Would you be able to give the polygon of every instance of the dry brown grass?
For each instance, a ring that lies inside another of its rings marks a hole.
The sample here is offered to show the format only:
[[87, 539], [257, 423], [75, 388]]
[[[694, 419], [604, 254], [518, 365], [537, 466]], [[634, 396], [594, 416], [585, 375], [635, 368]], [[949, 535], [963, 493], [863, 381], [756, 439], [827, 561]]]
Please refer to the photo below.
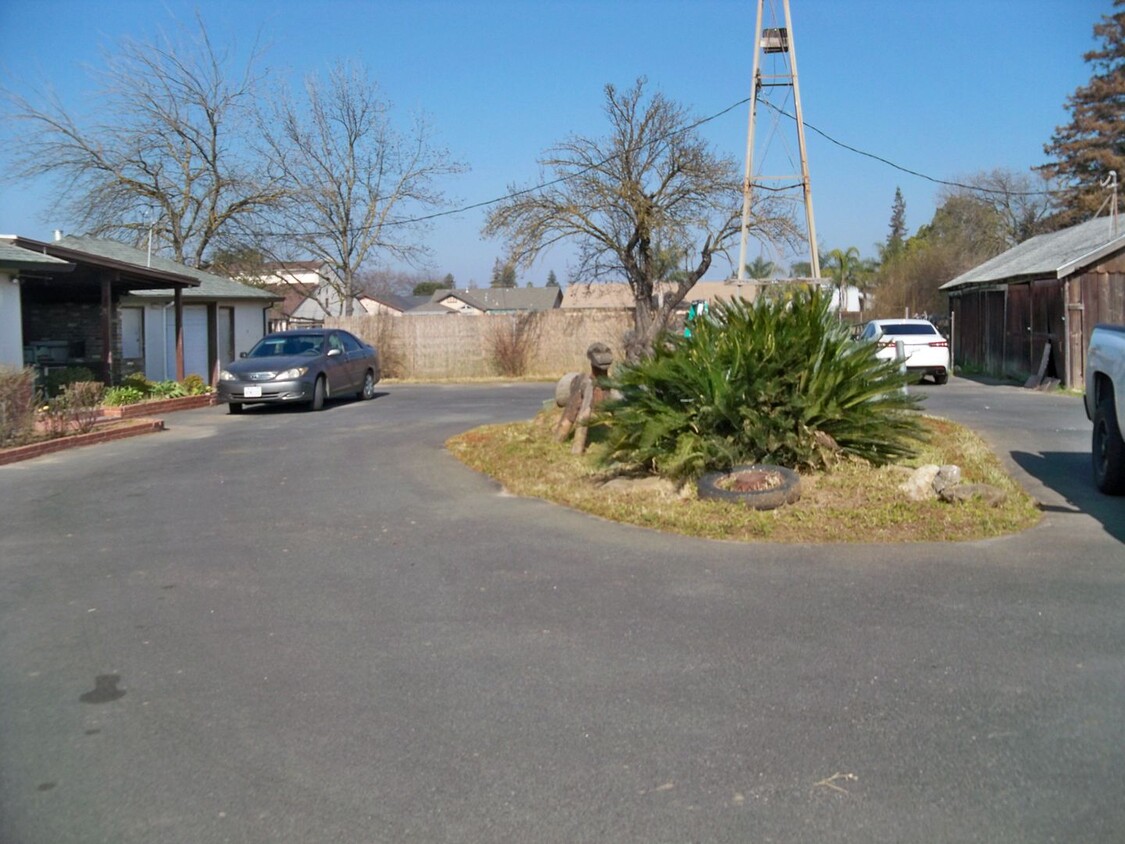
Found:
[[[763, 541], [794, 543], [962, 541], [1000, 536], [1026, 530], [1041, 519], [1036, 503], [1006, 474], [993, 454], [974, 433], [945, 419], [926, 418], [930, 438], [920, 454], [907, 465], [876, 468], [861, 462], [845, 462], [829, 472], [802, 475], [802, 498], [794, 504], [770, 511], [757, 511], [738, 504], [699, 500], [693, 486], [663, 493], [646, 490], [608, 490], [602, 485], [614, 475], [596, 465], [599, 445], [594, 437], [589, 455], [572, 456], [569, 445], [556, 443], [551, 435], [555, 413], [544, 413], [532, 421], [481, 427], [452, 438], [445, 445], [467, 465], [495, 479], [511, 493], [543, 499], [615, 521], [696, 537], [746, 542]], [[964, 504], [907, 501], [897, 488], [913, 468], [928, 463], [960, 465], [964, 483], [988, 483], [1004, 490], [1008, 500], [995, 508], [978, 499]]]

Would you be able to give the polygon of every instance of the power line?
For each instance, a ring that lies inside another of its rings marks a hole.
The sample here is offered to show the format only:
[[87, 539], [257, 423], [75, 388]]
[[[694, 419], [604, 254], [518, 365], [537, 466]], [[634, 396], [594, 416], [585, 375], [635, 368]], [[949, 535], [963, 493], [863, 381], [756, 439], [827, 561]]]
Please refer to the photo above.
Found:
[[[854, 153], [877, 161], [900, 171], [937, 184], [983, 193], [989, 193], [1016, 196], [1038, 196], [1051, 195], [1062, 192], [1049, 190], [1029, 191], [1015, 191], [981, 187], [937, 178], [902, 166], [883, 157], [857, 148], [836, 139], [820, 129], [805, 121], [804, 126], [818, 134], [833, 144]], [[782, 109], [763, 99], [762, 102], [769, 108], [790, 119], [796, 118]]]
[[[383, 226], [392, 227], [421, 223], [452, 216], [491, 206], [564, 183], [601, 167], [613, 160], [616, 154], [560, 177], [495, 198], [421, 216], [399, 220], [384, 221]], [[1014, 191], [976, 186], [934, 177], [898, 164], [884, 157], [858, 148], [837, 139], [805, 120], [803, 125], [836, 146], [858, 155], [877, 161], [899, 171], [936, 184], [982, 193], [1016, 196], [1044, 196], [1057, 194], [1061, 191]], [[713, 121], [750, 102], [747, 97], [691, 124], [677, 129], [649, 142], [653, 144], [660, 143], [670, 138], [693, 130]], [[759, 101], [785, 118], [796, 120], [795, 116], [763, 98]], [[270, 232], [270, 236], [285, 236], [299, 234], [291, 232], [282, 233]], [[768, 189], [775, 191], [780, 191], [800, 186], [796, 185]]]

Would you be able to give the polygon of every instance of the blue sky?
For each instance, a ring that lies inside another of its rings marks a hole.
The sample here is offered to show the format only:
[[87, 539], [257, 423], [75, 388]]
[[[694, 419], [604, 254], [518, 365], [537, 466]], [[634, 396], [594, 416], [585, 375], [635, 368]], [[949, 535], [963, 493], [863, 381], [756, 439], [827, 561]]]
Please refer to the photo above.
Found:
[[[340, 0], [110, 1], [4, 0], [0, 4], [0, 82], [24, 94], [49, 83], [76, 112], [95, 87], [87, 72], [123, 35], [144, 39], [200, 13], [216, 43], [245, 51], [258, 39], [266, 48], [264, 67], [291, 80], [328, 69], [339, 56], [364, 62], [400, 117], [424, 110], [445, 146], [472, 169], [444, 186], [455, 205], [482, 203], [538, 180], [538, 155], [571, 134], [603, 136], [603, 85], [627, 86], [640, 76], [700, 117], [715, 115], [749, 96], [756, 3], [750, 0], [576, 2], [475, 0]], [[804, 121], [841, 142], [935, 179], [954, 181], [979, 171], [1003, 168], [1023, 171], [1046, 160], [1041, 147], [1066, 120], [1065, 99], [1091, 76], [1082, 54], [1095, 46], [1091, 27], [1113, 8], [1108, 0], [790, 0]], [[909, 232], [930, 221], [940, 185], [839, 147], [810, 131], [808, 153], [817, 235], [822, 249], [856, 247], [868, 257], [886, 237], [895, 187], [902, 188]], [[428, 236], [435, 274], [453, 273], [459, 285], [486, 285], [504, 244], [480, 238], [484, 209], [438, 219]], [[64, 222], [50, 218], [47, 185], [0, 185], [0, 232], [46, 240]], [[744, 104], [702, 127], [711, 144], [743, 165], [749, 109]], [[774, 130], [766, 110], [760, 109], [755, 144], [767, 157], [789, 150], [796, 168], [796, 137], [791, 128]], [[571, 251], [558, 247], [519, 280], [542, 285], [550, 269], [566, 282]], [[779, 174], [777, 159], [763, 158], [754, 165], [759, 174]], [[766, 23], [783, 16], [781, 0], [766, 0]], [[720, 260], [707, 277], [723, 278], [730, 266]], [[750, 259], [764, 251], [752, 242]]]

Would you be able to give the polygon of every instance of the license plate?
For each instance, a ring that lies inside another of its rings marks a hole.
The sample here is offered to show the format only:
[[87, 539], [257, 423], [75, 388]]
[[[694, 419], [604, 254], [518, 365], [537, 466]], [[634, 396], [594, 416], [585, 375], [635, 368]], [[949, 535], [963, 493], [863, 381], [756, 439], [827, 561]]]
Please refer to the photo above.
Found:
[[260, 398], [262, 394], [262, 388], [259, 386], [245, 386], [243, 394], [245, 398]]

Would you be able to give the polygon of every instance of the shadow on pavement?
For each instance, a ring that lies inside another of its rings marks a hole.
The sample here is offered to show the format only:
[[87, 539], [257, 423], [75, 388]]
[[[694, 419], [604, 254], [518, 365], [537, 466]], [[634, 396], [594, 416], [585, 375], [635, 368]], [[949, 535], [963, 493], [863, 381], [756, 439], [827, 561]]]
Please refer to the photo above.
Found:
[[1094, 485], [1089, 455], [1075, 452], [1054, 452], [1034, 453], [1015, 451], [1010, 456], [1023, 470], [1063, 497], [1069, 505], [1043, 504], [1042, 509], [1049, 512], [1079, 512], [1086, 513], [1100, 522], [1107, 533], [1119, 541], [1125, 542], [1125, 498], [1101, 494]]

